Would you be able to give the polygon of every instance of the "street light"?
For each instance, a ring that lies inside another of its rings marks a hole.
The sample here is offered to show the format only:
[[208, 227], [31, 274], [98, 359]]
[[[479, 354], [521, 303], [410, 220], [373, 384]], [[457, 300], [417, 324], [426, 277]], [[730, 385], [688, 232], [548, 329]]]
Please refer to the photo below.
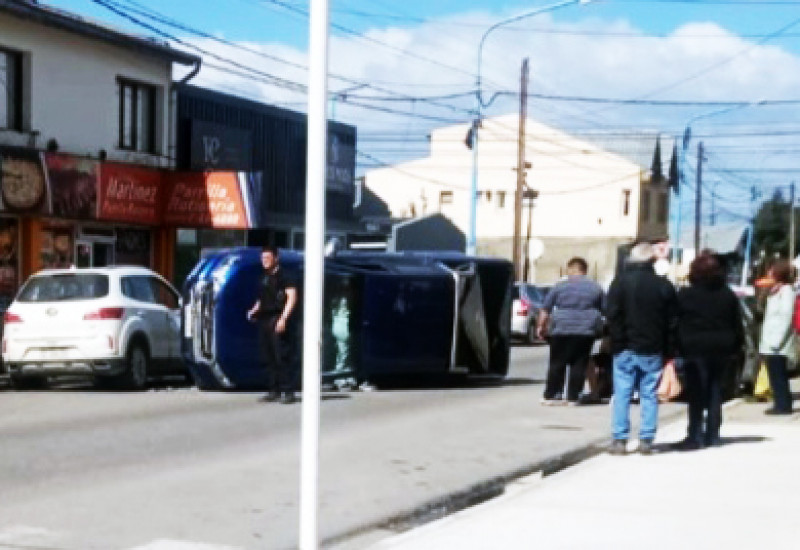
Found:
[[[677, 272], [678, 260], [678, 251], [682, 250], [681, 245], [682, 238], [681, 231], [681, 218], [682, 214], [681, 191], [686, 182], [686, 155], [691, 138], [691, 125], [695, 122], [702, 119], [716, 116], [748, 107], [762, 105], [766, 100], [759, 100], [751, 102], [742, 103], [708, 112], [700, 114], [690, 118], [686, 123], [682, 138], [682, 144], [680, 156], [679, 183], [675, 192], [676, 212], [675, 235], [675, 247], [674, 262]], [[700, 251], [695, 250], [695, 256]], [[698, 159], [698, 163], [703, 161]], [[699, 193], [699, 188], [695, 191]]]
[[588, 4], [593, 0], [562, 0], [562, 1], [540, 7], [534, 10], [517, 15], [498, 22], [489, 27], [482, 35], [479, 45], [477, 59], [476, 96], [475, 118], [468, 136], [472, 150], [472, 177], [471, 181], [469, 223], [467, 245], [467, 254], [474, 255], [476, 251], [476, 220], [478, 180], [478, 130], [481, 118], [481, 112], [483, 107], [481, 74], [482, 54], [483, 47], [488, 36], [491, 32], [502, 26], [530, 17], [574, 4]]

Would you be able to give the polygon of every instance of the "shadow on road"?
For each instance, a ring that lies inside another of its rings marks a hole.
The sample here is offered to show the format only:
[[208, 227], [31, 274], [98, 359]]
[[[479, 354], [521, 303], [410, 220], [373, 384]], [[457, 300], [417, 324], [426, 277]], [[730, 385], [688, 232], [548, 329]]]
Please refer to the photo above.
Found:
[[426, 377], [422, 380], [407, 378], [386, 379], [376, 382], [376, 386], [380, 390], [396, 391], [409, 390], [433, 390], [456, 389], [478, 389], [541, 385], [545, 383], [543, 379], [523, 377], [510, 377], [504, 378], [475, 376], [477, 377], [464, 377], [430, 378]]
[[[763, 436], [735, 436], [733, 437], [722, 437], [713, 445], [714, 447], [741, 444], [761, 443], [772, 440], [771, 438]], [[688, 452], [676, 449], [672, 446], [676, 443], [666, 443], [654, 445], [655, 450], [660, 454], [675, 452]]]

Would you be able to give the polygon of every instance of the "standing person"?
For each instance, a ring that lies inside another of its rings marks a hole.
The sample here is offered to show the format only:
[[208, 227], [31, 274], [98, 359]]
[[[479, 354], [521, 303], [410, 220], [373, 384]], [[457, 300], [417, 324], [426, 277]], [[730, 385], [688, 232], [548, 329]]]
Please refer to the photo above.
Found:
[[259, 282], [259, 297], [247, 314], [248, 320], [258, 319], [259, 349], [259, 360], [267, 373], [268, 393], [261, 399], [271, 402], [281, 400], [285, 405], [295, 402], [294, 388], [295, 382], [295, 333], [292, 315], [298, 300], [297, 283], [281, 269], [277, 249], [270, 246], [264, 246], [261, 253], [261, 262], [264, 270]]
[[759, 347], [759, 352], [763, 357], [766, 364], [775, 405], [765, 413], [780, 415], [792, 413], [792, 396], [790, 391], [787, 367], [789, 359], [795, 360], [795, 343], [794, 330], [792, 321], [795, 301], [795, 295], [790, 282], [791, 276], [791, 267], [787, 261], [779, 260], [774, 263], [767, 274], [773, 282], [767, 298]]
[[[688, 423], [687, 438], [673, 446], [679, 450], [693, 450], [712, 445], [718, 441], [722, 415], [722, 382], [724, 373], [730, 366], [731, 358], [743, 347], [744, 335], [739, 300], [726, 283], [723, 269], [718, 259], [710, 254], [702, 254], [691, 262], [688, 278], [691, 286], [682, 288], [678, 293], [678, 347], [685, 364], [688, 404]], [[706, 415], [705, 430], [703, 424], [704, 411]]]
[[554, 286], [545, 298], [538, 321], [537, 332], [539, 338], [543, 338], [549, 321], [550, 329], [547, 331], [550, 345], [550, 359], [546, 384], [542, 404], [564, 403], [560, 398], [563, 390], [566, 369], [569, 364], [570, 372], [567, 388], [566, 399], [570, 404], [577, 404], [584, 385], [586, 367], [594, 340], [599, 337], [602, 329], [602, 314], [604, 295], [602, 288], [595, 282], [586, 277], [588, 267], [584, 258], [574, 257], [567, 263], [567, 278]]
[[630, 430], [629, 407], [634, 390], [638, 388], [641, 411], [641, 420], [639, 434], [639, 453], [651, 455], [657, 427], [658, 413], [657, 388], [665, 357], [671, 360], [674, 354], [677, 300], [674, 288], [667, 279], [656, 274], [653, 266], [655, 259], [652, 246], [646, 242], [633, 246], [626, 268], [614, 280], [609, 288], [607, 314], [613, 355], [613, 398], [612, 421], [613, 440], [609, 453], [617, 455], [625, 454]]

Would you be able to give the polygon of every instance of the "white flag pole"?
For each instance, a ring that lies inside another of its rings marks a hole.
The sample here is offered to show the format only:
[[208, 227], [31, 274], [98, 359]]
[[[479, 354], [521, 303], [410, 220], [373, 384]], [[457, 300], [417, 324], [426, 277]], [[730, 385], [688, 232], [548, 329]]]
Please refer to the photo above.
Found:
[[328, 0], [311, 0], [310, 7], [307, 172], [305, 244], [303, 360], [303, 375], [302, 396], [299, 549], [304, 550], [316, 550], [318, 546], [318, 483], [319, 459], [320, 391], [324, 258], [327, 122], [328, 19], [329, 15]]

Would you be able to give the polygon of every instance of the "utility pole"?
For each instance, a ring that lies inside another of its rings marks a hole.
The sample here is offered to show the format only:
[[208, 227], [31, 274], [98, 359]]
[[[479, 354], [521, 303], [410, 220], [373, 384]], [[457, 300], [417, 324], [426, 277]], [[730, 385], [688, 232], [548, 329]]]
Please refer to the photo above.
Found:
[[695, 209], [695, 233], [694, 238], [695, 258], [699, 255], [700, 250], [701, 218], [701, 204], [702, 196], [701, 192], [702, 186], [702, 164], [704, 160], [704, 146], [702, 141], [698, 143], [697, 164], [696, 186]]
[[795, 255], [795, 218], [794, 214], [795, 192], [795, 182], [790, 183], [789, 215], [789, 261], [793, 262]]
[[709, 217], [709, 225], [713, 226], [716, 224], [717, 212], [716, 198], [717, 198], [716, 192], [716, 188], [719, 182], [719, 181], [712, 182], [711, 201], [711, 209]]
[[521, 246], [522, 203], [525, 183], [525, 125], [527, 114], [527, 91], [529, 72], [528, 58], [524, 58], [522, 65], [521, 72], [518, 140], [517, 177], [514, 208], [513, 261], [515, 276], [515, 280], [520, 280], [523, 276]]

